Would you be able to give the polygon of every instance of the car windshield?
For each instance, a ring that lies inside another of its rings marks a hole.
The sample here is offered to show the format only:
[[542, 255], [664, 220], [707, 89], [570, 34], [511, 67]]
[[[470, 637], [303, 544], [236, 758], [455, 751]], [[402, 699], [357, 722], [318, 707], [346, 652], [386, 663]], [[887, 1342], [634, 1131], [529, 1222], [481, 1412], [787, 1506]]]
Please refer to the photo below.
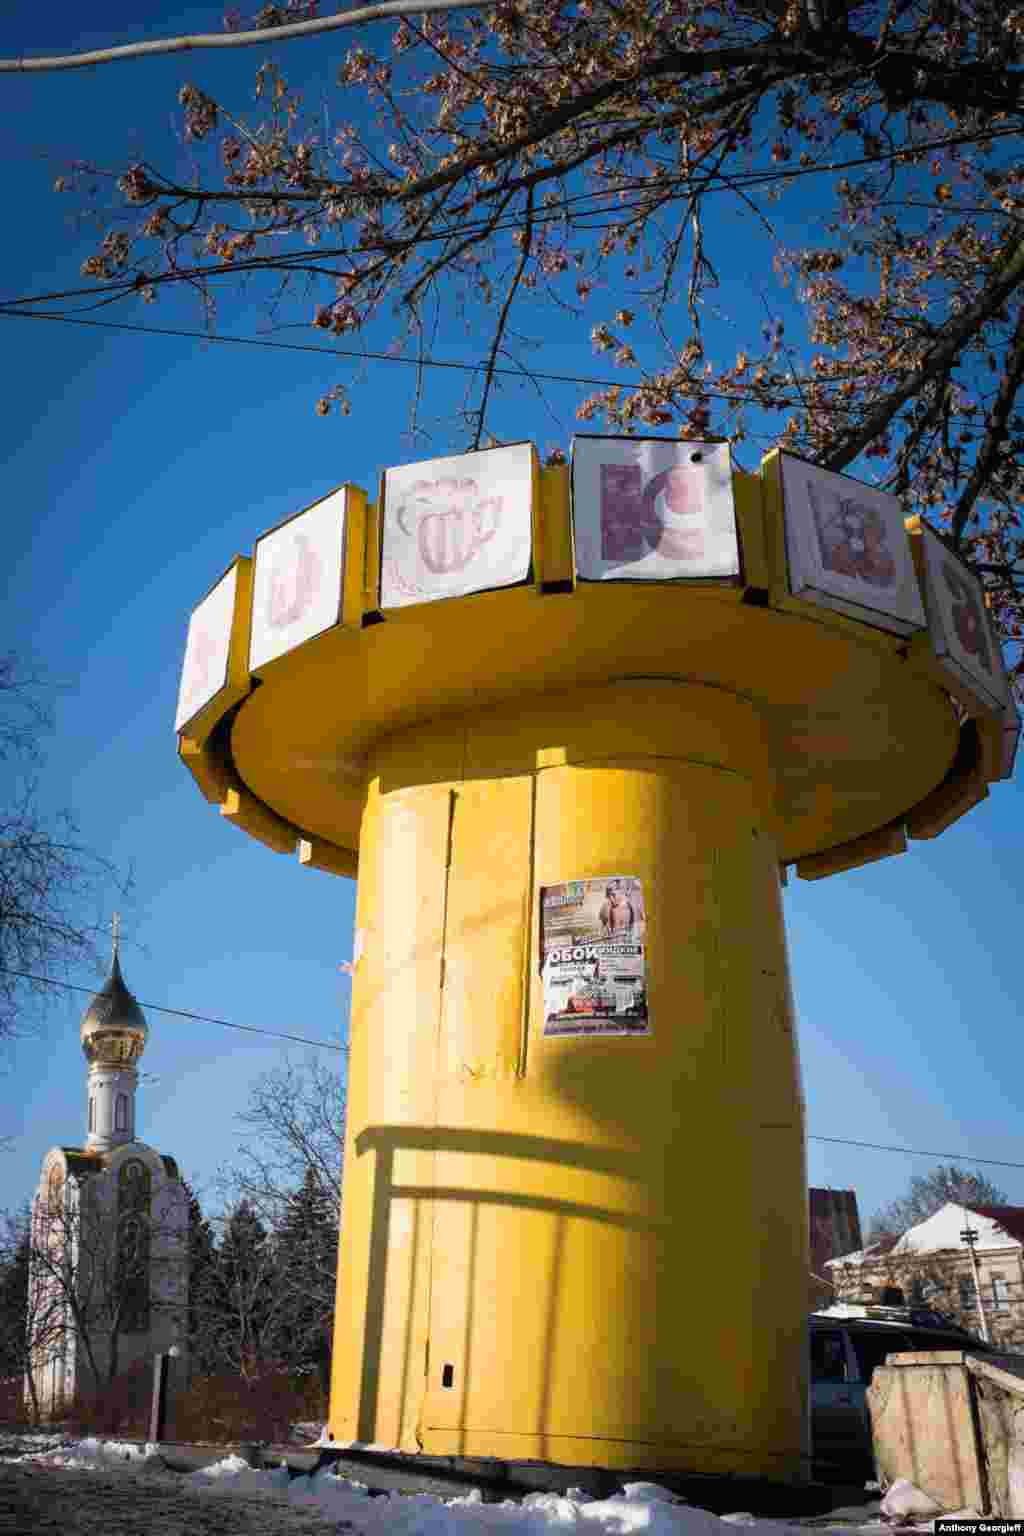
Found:
[[[875, 1368], [884, 1363], [887, 1356], [892, 1353], [905, 1352], [921, 1346], [917, 1345], [909, 1334], [905, 1334], [896, 1329], [874, 1330], [850, 1329], [850, 1335], [858, 1365], [860, 1379], [865, 1385], [870, 1384]], [[937, 1348], [935, 1337], [929, 1337], [925, 1348]]]
[[811, 1342], [811, 1358], [812, 1380], [818, 1382], [845, 1382], [847, 1375], [843, 1335], [839, 1329], [821, 1329], [812, 1331]]

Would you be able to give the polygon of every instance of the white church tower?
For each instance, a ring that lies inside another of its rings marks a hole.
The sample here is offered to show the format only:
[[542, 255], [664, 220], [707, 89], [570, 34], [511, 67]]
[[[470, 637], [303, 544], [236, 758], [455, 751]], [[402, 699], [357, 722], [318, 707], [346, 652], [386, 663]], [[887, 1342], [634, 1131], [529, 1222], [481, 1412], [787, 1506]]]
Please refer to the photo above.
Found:
[[86, 1137], [84, 1147], [58, 1146], [46, 1153], [33, 1205], [29, 1319], [34, 1336], [31, 1382], [26, 1382], [26, 1401], [34, 1395], [43, 1416], [54, 1417], [78, 1395], [102, 1393], [113, 1380], [175, 1346], [184, 1353], [188, 1295], [188, 1197], [174, 1161], [137, 1138], [136, 1098], [139, 1062], [148, 1040], [148, 1026], [139, 1004], [126, 985], [120, 968], [118, 920], [114, 917], [111, 973], [86, 1010], [79, 1031], [87, 1064]]
[[81, 1044], [88, 1063], [87, 1152], [104, 1152], [133, 1141], [135, 1129], [135, 1099], [138, 1081], [137, 1063], [143, 1054], [148, 1036], [148, 1027], [141, 1009], [124, 982], [119, 963], [118, 919], [115, 914], [111, 973], [102, 989], [96, 994], [83, 1017], [80, 1029]]

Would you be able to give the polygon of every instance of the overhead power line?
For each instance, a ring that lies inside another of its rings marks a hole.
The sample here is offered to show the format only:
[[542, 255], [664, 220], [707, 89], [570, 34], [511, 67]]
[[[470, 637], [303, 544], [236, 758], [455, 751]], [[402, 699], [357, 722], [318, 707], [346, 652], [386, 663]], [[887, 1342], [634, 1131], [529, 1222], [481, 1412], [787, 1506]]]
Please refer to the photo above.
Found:
[[1024, 1163], [979, 1157], [966, 1153], [941, 1152], [927, 1149], [911, 1148], [817, 1135], [808, 1135], [807, 1139], [825, 1143], [831, 1143], [864, 1149], [875, 1150], [911, 1155], [945, 1158], [955, 1163], [968, 1163], [1015, 1169], [1024, 1169]]
[[[429, 367], [474, 373], [487, 371], [489, 365], [483, 361], [475, 363], [397, 356], [390, 353], [338, 348], [328, 348], [306, 343], [274, 341], [268, 339], [225, 336], [183, 328], [145, 326], [127, 322], [102, 321], [56, 312], [45, 312], [11, 308], [0, 304], [0, 316], [53, 320], [81, 326], [197, 340], [220, 344], [267, 348], [313, 354], [328, 359], [333, 357], [398, 363], [414, 367]], [[619, 387], [636, 388], [640, 385], [619, 379], [602, 379], [563, 374], [537, 372], [531, 369], [528, 377], [546, 382], [580, 383], [605, 388]], [[523, 379], [524, 371], [512, 368], [496, 367], [493, 372]]]
[[[869, 1150], [876, 1150], [905, 1155], [924, 1156], [949, 1159], [953, 1163], [992, 1166], [1024, 1171], [1024, 1163], [976, 1156], [970, 1153], [941, 1151], [873, 1143], [865, 1141], [818, 1135], [808, 1133], [808, 1140]], [[256, 1034], [281, 1039], [347, 1054], [348, 1048], [327, 1042], [235, 1023], [196, 1012], [176, 1009], [148, 1002], [140, 1002], [142, 1008]], [[96, 989], [73, 984], [54, 978], [39, 976], [6, 967], [1, 967], [7, 974], [93, 996]]]
[[[307, 343], [283, 342], [260, 338], [226, 336], [182, 328], [138, 325], [134, 323], [96, 320], [63, 313], [13, 309], [0, 304], [0, 317], [48, 320], [84, 327], [195, 340], [212, 343], [290, 351], [316, 355], [326, 359], [341, 358], [396, 363], [415, 368], [434, 368], [473, 373], [492, 373], [520, 380], [586, 385], [603, 389], [641, 389], [645, 381], [620, 378], [602, 378], [496, 366], [492, 370], [486, 361], [470, 363], [429, 358], [407, 357], [376, 351], [322, 347]], [[696, 397], [757, 406], [766, 404], [757, 393], [796, 385], [796, 380], [783, 380], [782, 385], [751, 385], [748, 392], [733, 392], [708, 389], [695, 384], [686, 394]], [[854, 408], [830, 402], [830, 409], [843, 414], [854, 414]], [[795, 398], [785, 403], [785, 408], [804, 409], [803, 400]], [[772, 408], [779, 408], [777, 402], [771, 401]]]
[[[201, 1022], [207, 1022], [228, 1028], [347, 1054], [348, 1048], [339, 1044], [236, 1023], [200, 1013], [177, 1009], [149, 1002], [140, 1002], [139, 1007]], [[6, 967], [0, 967], [6, 974], [35, 982], [95, 996], [97, 989], [73, 984], [58, 979], [35, 975]]]

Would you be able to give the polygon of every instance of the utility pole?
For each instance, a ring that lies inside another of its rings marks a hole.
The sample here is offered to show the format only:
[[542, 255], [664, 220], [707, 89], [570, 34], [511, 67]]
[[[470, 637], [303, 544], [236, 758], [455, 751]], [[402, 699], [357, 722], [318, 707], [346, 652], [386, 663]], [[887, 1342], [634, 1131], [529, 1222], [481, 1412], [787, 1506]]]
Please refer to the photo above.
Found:
[[984, 1308], [975, 1251], [975, 1247], [979, 1235], [978, 1230], [969, 1226], [967, 1208], [963, 1208], [964, 1212], [965, 1228], [961, 1230], [960, 1235], [962, 1242], [966, 1244], [969, 1252], [982, 1338], [986, 1342], [990, 1341], [986, 1315]]

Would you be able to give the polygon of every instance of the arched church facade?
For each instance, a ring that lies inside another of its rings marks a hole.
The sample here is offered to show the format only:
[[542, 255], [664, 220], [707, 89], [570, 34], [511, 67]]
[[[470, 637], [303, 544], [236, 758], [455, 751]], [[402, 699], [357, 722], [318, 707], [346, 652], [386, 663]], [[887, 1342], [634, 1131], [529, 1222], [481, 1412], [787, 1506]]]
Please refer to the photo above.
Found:
[[79, 1147], [54, 1146], [46, 1155], [33, 1202], [29, 1315], [33, 1338], [32, 1392], [26, 1381], [26, 1397], [34, 1396], [44, 1417], [55, 1417], [76, 1397], [94, 1395], [122, 1373], [172, 1348], [185, 1355], [188, 1299], [188, 1196], [173, 1158], [137, 1139], [136, 1112], [137, 1066], [148, 1037], [148, 1026], [120, 971], [116, 925], [111, 974], [82, 1017], [81, 1040], [87, 1063], [86, 1143]]

